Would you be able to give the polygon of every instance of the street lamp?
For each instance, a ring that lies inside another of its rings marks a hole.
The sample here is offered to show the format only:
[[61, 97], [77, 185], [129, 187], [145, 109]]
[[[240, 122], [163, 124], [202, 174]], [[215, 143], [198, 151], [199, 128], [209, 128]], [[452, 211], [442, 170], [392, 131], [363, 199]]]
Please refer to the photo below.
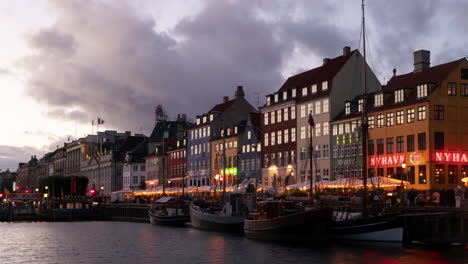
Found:
[[406, 180], [406, 175], [405, 170], [407, 165], [404, 161], [401, 165], [403, 170], [403, 174], [401, 176], [401, 186], [403, 189], [404, 184], [403, 186], [403, 177], [404, 175]]

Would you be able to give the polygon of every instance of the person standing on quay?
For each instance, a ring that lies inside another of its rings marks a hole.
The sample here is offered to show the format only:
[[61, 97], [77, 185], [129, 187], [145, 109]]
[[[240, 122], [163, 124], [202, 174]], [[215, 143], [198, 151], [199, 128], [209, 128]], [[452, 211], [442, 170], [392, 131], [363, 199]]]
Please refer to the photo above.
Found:
[[454, 192], [455, 190], [455, 206], [456, 208], [460, 208], [461, 204], [461, 201], [463, 196], [463, 192], [462, 188], [458, 185], [455, 189]]

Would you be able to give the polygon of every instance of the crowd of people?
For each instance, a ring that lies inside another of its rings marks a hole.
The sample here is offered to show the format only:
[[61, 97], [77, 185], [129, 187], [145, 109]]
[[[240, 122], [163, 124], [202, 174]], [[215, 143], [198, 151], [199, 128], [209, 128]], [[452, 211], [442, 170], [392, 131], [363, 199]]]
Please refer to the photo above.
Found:
[[407, 191], [403, 191], [399, 189], [394, 190], [391, 195], [390, 198], [392, 205], [399, 204], [405, 206], [419, 206], [452, 207], [456, 207], [458, 208], [463, 206], [463, 201], [468, 200], [468, 193], [466, 187], [457, 186], [456, 188], [452, 189], [446, 189], [430, 191], [420, 191], [413, 189]]

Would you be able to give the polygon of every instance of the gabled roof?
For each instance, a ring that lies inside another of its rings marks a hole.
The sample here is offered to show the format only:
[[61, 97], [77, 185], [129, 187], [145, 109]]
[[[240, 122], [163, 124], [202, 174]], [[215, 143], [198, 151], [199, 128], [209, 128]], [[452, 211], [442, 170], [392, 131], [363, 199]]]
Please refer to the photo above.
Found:
[[448, 75], [451, 72], [456, 68], [459, 63], [466, 59], [464, 58], [457, 60], [443, 64], [438, 65], [422, 71], [423, 72], [412, 72], [405, 74], [392, 77], [382, 91], [387, 92], [392, 92], [399, 89], [406, 88], [416, 88], [420, 84], [431, 83], [435, 83], [440, 84]]
[[156, 124], [149, 138], [149, 142], [162, 142], [162, 138], [163, 134], [164, 131], [168, 131], [169, 135], [169, 137], [174, 137], [177, 133], [179, 128], [185, 131], [187, 128], [191, 126], [191, 123], [184, 121], [180, 120], [182, 121], [161, 121], [157, 123]]
[[[339, 56], [335, 58], [331, 59], [323, 65], [319, 67], [315, 68], [299, 74], [289, 77], [279, 90], [280, 91], [284, 91], [291, 88], [300, 88], [316, 84], [333, 79], [340, 70], [348, 60], [357, 50], [354, 50], [348, 54]], [[331, 88], [329, 86], [328, 92]]]
[[214, 112], [212, 111], [219, 112], [223, 112], [229, 108], [236, 100], [237, 99], [233, 99], [228, 101], [227, 102], [215, 105], [209, 112]]

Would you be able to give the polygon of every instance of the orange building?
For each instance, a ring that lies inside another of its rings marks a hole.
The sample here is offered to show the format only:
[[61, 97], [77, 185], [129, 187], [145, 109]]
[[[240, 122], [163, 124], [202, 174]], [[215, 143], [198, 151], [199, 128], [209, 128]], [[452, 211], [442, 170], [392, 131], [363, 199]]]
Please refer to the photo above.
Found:
[[466, 176], [468, 169], [468, 100], [468, 61], [464, 58], [430, 68], [430, 52], [425, 50], [421, 50], [414, 53], [414, 71], [403, 75], [397, 75], [394, 69], [394, 75], [381, 91], [369, 96], [369, 103], [368, 122], [369, 126], [368, 145], [368, 176], [384, 176], [409, 181], [409, 187], [422, 190], [450, 188], [463, 184], [461, 179]]
[[[240, 146], [239, 141], [242, 137], [241, 128], [236, 126], [232, 128], [227, 128], [214, 134], [221, 135], [210, 141], [211, 155], [211, 175], [212, 185], [216, 184], [221, 185], [225, 177], [227, 179], [226, 183], [231, 184], [236, 183], [238, 174], [238, 156], [240, 153]], [[223, 173], [223, 150], [226, 156], [225, 165], [226, 170]], [[225, 137], [224, 140], [224, 147], [223, 144], [223, 137]]]

